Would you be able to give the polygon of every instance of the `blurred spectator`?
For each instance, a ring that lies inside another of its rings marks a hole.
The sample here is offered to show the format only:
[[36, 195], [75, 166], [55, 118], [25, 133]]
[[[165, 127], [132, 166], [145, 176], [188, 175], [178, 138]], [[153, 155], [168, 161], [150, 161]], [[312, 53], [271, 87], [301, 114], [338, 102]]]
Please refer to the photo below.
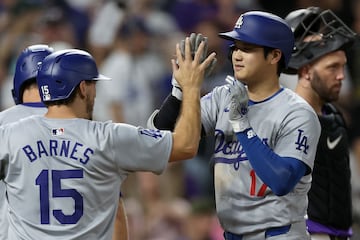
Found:
[[278, 15], [284, 18], [288, 13], [295, 9], [306, 8], [311, 6], [315, 6], [324, 9], [329, 9], [331, 10], [344, 21], [346, 25], [351, 25], [352, 20], [351, 16], [353, 15], [350, 13], [351, 9], [350, 4], [352, 0], [296, 0], [292, 1], [284, 0], [273, 1], [263, 0], [258, 0], [259, 3], [262, 9], [269, 11]]
[[24, 49], [25, 47], [21, 44], [24, 40], [29, 37], [34, 23], [39, 17], [42, 12], [42, 1], [25, 1], [9, 0], [5, 0], [0, 2], [0, 42], [1, 46], [0, 51], [0, 87], [6, 78], [9, 71], [14, 64], [13, 62], [15, 58], [19, 53], [19, 49]]
[[49, 8], [53, 7], [61, 9], [64, 19], [70, 24], [73, 29], [74, 37], [75, 41], [73, 45], [75, 48], [85, 49], [86, 47], [87, 32], [91, 21], [90, 16], [92, 9], [92, 5], [94, 5], [93, 0], [86, 0], [86, 4], [79, 4], [80, 0], [53, 0], [48, 2]]
[[147, 26], [151, 32], [155, 35], [167, 35], [174, 32], [178, 31], [178, 26], [176, 21], [174, 17], [168, 13], [161, 10], [158, 6], [157, 0], [133, 0], [128, 2], [129, 6], [128, 10], [130, 15], [141, 17], [145, 20]]
[[135, 240], [183, 240], [183, 227], [190, 208], [188, 202], [180, 198], [166, 198], [164, 195], [164, 182], [161, 176], [142, 172], [140, 173], [136, 173], [136, 178], [135, 185], [130, 185], [129, 187], [137, 186], [137, 197], [128, 197], [125, 201], [125, 206], [127, 210], [128, 220], [129, 225], [130, 239]]
[[173, 58], [175, 54], [174, 48], [174, 44], [184, 38], [184, 33], [180, 30], [174, 17], [167, 12], [162, 11], [160, 7], [161, 3], [157, 0], [134, 0], [129, 2], [129, 7], [128, 11], [131, 15], [143, 18], [147, 28], [151, 33], [151, 37], [152, 41], [148, 43], [151, 44], [150, 48], [159, 55], [159, 56], [164, 62], [165, 72], [161, 79], [155, 82], [155, 87], [156, 91], [154, 104], [157, 105], [161, 103], [168, 93], [171, 88], [171, 84], [170, 84], [172, 72], [172, 67], [169, 59]]
[[217, 20], [221, 25], [221, 29], [224, 30], [232, 30], [233, 26], [233, 24], [238, 18], [239, 14], [244, 12], [248, 10], [258, 10], [262, 7], [258, 4], [258, 0], [214, 0], [215, 3], [217, 8], [216, 14], [216, 18]]
[[78, 47], [74, 26], [66, 16], [64, 10], [59, 7], [52, 7], [44, 11], [36, 26], [34, 30], [35, 30], [38, 35], [38, 41], [48, 45], [52, 47], [56, 50], [64, 49], [69, 48]]
[[184, 189], [184, 197], [189, 200], [204, 197], [214, 199], [214, 174], [213, 163], [208, 161], [212, 156], [211, 146], [215, 143], [212, 137], [208, 137], [206, 138], [202, 138], [200, 142], [199, 149], [198, 153], [196, 157], [190, 160], [180, 163], [183, 165]]
[[[2, 85], [0, 90], [1, 94], [1, 108], [4, 109], [9, 107], [14, 104], [12, 100], [10, 92], [14, 71], [14, 62], [19, 53], [19, 51], [27, 46], [35, 44], [47, 44], [55, 50], [59, 50], [68, 48], [72, 48], [76, 46], [75, 30], [72, 24], [66, 16], [63, 10], [59, 7], [44, 5], [34, 5], [25, 11], [26, 10], [18, 10], [14, 12], [20, 11], [21, 15], [17, 17], [15, 23], [9, 26], [1, 39], [6, 47], [0, 49], [0, 67], [3, 71]], [[13, 8], [23, 9], [19, 6], [17, 7]]]
[[133, 17], [129, 17], [121, 26], [110, 54], [104, 61], [101, 67], [101, 71], [108, 76], [112, 78], [112, 81], [97, 84], [98, 90], [97, 103], [95, 103], [94, 118], [100, 120], [107, 120], [111, 119], [116, 122], [124, 122], [136, 125], [146, 126], [146, 122], [151, 113], [154, 108], [154, 100], [156, 92], [153, 88], [156, 84], [155, 82], [162, 78], [165, 71], [164, 63], [160, 56], [151, 49], [151, 33], [145, 24], [143, 18]]
[[216, 215], [214, 201], [208, 198], [196, 198], [191, 201], [191, 207], [190, 212], [187, 218], [186, 218], [184, 230], [185, 236], [182, 240], [223, 240], [223, 229], [222, 231], [220, 225], [218, 222]]
[[216, 16], [217, 8], [216, 4], [211, 0], [191, 0], [187, 1], [175, 1], [172, 6], [170, 10], [171, 15], [174, 17], [180, 29], [187, 35], [191, 32], [195, 25], [201, 20], [210, 18]]
[[87, 44], [95, 59], [98, 65], [101, 65], [103, 61], [109, 52], [113, 43], [117, 36], [116, 37], [117, 30], [122, 23], [126, 15], [126, 4], [120, 1], [112, 0], [106, 0], [95, 12], [93, 17], [93, 21], [89, 28], [88, 35]]

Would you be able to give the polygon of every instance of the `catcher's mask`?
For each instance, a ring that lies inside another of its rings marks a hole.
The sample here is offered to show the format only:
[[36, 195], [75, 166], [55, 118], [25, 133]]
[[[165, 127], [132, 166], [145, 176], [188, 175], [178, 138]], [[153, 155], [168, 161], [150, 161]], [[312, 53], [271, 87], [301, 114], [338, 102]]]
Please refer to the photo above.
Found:
[[285, 19], [293, 31], [295, 39], [295, 46], [288, 67], [285, 72], [291, 74], [296, 74], [298, 69], [303, 66], [314, 61], [324, 55], [334, 51], [348, 48], [353, 44], [357, 37], [356, 33], [354, 32], [348, 27], [330, 10], [323, 10], [317, 7], [308, 7], [310, 8], [296, 10], [288, 14]]

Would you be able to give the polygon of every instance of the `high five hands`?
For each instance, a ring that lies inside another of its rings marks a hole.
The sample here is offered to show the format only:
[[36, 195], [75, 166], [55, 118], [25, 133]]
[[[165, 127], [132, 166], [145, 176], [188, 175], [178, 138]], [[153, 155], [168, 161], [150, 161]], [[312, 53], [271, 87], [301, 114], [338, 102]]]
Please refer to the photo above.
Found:
[[[192, 87], [200, 88], [206, 73], [206, 69], [213, 64], [216, 60], [215, 56], [216, 56], [215, 52], [211, 53], [206, 58], [207, 52], [207, 41], [201, 40], [197, 40], [193, 38], [187, 37], [184, 41], [184, 46], [182, 50], [181, 43], [176, 45], [176, 59], [172, 59], [173, 76], [176, 80], [181, 90], [187, 87], [194, 88]], [[191, 41], [195, 41], [195, 44], [191, 45]], [[198, 44], [198, 46], [194, 45]]]
[[[201, 33], [195, 34], [197, 33], [191, 33], [189, 39], [190, 47], [189, 45], [191, 55], [194, 60], [195, 54], [199, 48], [201, 43], [204, 42], [204, 48], [199, 58], [200, 63], [204, 62], [208, 55], [208, 38], [203, 36]], [[172, 95], [176, 97], [178, 100], [182, 100], [182, 91], [180, 86], [175, 77], [173, 75], [172, 80]], [[217, 62], [217, 58], [213, 58], [210, 64], [206, 67], [204, 76], [206, 77], [210, 76], [215, 67]], [[185, 39], [184, 39], [180, 41], [180, 50], [182, 58], [186, 57], [185, 56]]]

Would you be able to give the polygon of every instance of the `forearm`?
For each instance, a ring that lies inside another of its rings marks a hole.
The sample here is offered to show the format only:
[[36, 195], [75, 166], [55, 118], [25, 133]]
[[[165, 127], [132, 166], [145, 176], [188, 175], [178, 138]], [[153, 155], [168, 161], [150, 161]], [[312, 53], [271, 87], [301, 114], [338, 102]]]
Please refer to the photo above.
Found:
[[260, 140], [260, 138], [254, 134], [253, 130], [250, 128], [248, 131], [235, 133], [244, 150], [250, 163], [258, 176], [275, 194], [280, 196], [289, 193], [294, 187], [305, 173], [306, 171], [306, 165], [298, 159], [287, 157], [282, 157], [277, 154]]
[[124, 203], [121, 197], [119, 199], [119, 203], [114, 225], [114, 227], [113, 240], [127, 240], [129, 239], [128, 224]]
[[[181, 113], [178, 120], [173, 133], [174, 144], [170, 162], [171, 161], [175, 161], [183, 159], [189, 159], [193, 157], [197, 154], [198, 146], [200, 139], [201, 124], [200, 121], [200, 90], [197, 88], [191, 88], [183, 91], [183, 99], [182, 104], [180, 109]], [[177, 154], [173, 154], [174, 150]]]

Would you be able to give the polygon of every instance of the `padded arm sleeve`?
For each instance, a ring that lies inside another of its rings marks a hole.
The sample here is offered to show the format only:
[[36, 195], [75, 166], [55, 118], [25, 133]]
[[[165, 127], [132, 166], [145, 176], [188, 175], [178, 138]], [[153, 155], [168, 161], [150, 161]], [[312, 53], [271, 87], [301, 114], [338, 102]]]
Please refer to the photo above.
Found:
[[276, 195], [280, 196], [285, 195], [290, 192], [303, 176], [305, 175], [307, 167], [305, 163], [295, 158], [287, 157], [282, 157], [273, 152], [269, 147], [262, 143], [259, 137], [255, 135], [251, 128], [243, 132], [235, 133], [242, 146], [252, 166], [256, 173], [260, 178]]
[[181, 102], [180, 100], [170, 94], [169, 95], [165, 100], [162, 105], [157, 114], [154, 118], [153, 122], [154, 126], [158, 129], [165, 130], [170, 130], [172, 131], [174, 129], [177, 118], [180, 112]]
[[[150, 117], [148, 120], [148, 127], [151, 126], [150, 128], [154, 128], [162, 130], [168, 130], [173, 131], [174, 127], [175, 127], [176, 121], [180, 113], [181, 103], [181, 101], [171, 94], [170, 93], [163, 103], [160, 109], [155, 111]], [[206, 134], [203, 126], [202, 125], [201, 132], [201, 137], [206, 136]], [[150, 124], [149, 121], [153, 121]]]

